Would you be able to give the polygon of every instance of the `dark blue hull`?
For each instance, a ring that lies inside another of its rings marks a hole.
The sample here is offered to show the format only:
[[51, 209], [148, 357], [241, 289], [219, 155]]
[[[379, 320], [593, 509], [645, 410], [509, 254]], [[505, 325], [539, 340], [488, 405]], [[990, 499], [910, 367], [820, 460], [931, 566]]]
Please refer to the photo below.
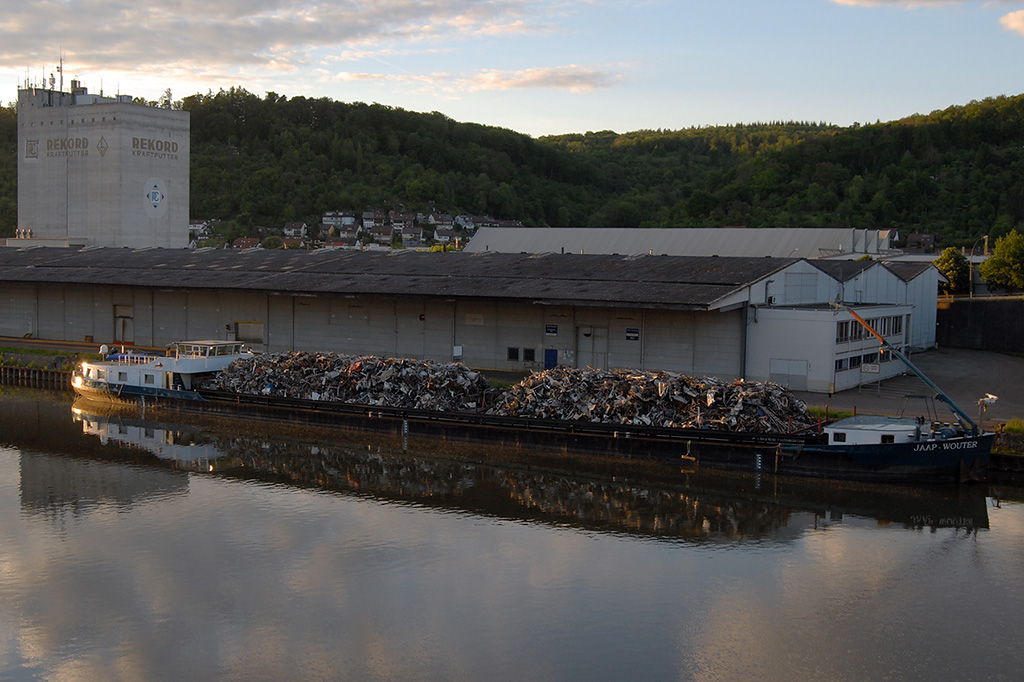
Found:
[[152, 406], [181, 411], [330, 426], [346, 429], [388, 432], [410, 438], [425, 437], [458, 442], [478, 442], [525, 449], [554, 449], [562, 452], [634, 460], [654, 460], [689, 466], [695, 465], [734, 470], [862, 481], [913, 483], [967, 481], [985, 477], [994, 434], [917, 444], [826, 446], [824, 437], [777, 433], [757, 434], [691, 429], [680, 429], [498, 417], [477, 413], [452, 413], [206, 391], [199, 393], [178, 391], [156, 397]]
[[779, 473], [854, 479], [881, 482], [928, 481], [960, 481], [981, 478], [988, 467], [995, 434], [987, 434], [913, 443], [837, 446], [811, 443], [797, 446], [782, 446]]
[[73, 383], [72, 387], [77, 394], [90, 400], [125, 404], [136, 404], [146, 398], [162, 398], [180, 400], [191, 400], [200, 401], [204, 398], [194, 391], [168, 389], [99, 382], [85, 379], [78, 383]]

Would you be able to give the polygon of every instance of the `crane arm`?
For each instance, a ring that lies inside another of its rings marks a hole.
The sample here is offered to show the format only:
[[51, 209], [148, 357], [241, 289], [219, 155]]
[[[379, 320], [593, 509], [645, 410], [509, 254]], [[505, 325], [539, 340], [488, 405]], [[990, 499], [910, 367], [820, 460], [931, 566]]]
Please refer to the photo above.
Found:
[[878, 340], [883, 348], [899, 359], [919, 378], [930, 388], [936, 392], [936, 398], [947, 405], [961, 423], [963, 427], [974, 435], [978, 435], [978, 425], [944, 392], [918, 368], [898, 349], [890, 344], [857, 313], [853, 310], [841, 304], [833, 304], [837, 307], [846, 311], [862, 326]]

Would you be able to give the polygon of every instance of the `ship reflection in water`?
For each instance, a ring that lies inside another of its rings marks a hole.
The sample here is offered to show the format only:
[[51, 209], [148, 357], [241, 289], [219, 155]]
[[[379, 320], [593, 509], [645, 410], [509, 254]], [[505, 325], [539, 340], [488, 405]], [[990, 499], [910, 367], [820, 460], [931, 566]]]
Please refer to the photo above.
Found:
[[124, 446], [154, 454], [158, 459], [172, 461], [177, 465], [195, 470], [213, 470], [213, 461], [224, 455], [213, 440], [205, 436], [200, 428], [193, 426], [169, 424], [134, 417], [132, 411], [111, 409], [103, 410], [104, 406], [85, 400], [77, 399], [71, 409], [76, 421], [82, 424], [83, 433], [98, 437], [103, 445], [113, 441]]
[[[247, 433], [212, 427], [142, 418], [138, 412], [77, 399], [72, 410], [84, 433], [125, 449], [154, 454], [154, 466], [338, 492], [356, 493], [378, 498], [501, 517], [598, 530], [681, 539], [782, 539], [801, 529], [790, 525], [793, 514], [812, 514], [816, 525], [836, 524], [849, 515], [912, 528], [956, 528], [971, 530], [988, 527], [985, 489], [977, 486], [922, 487], [862, 485], [715, 471], [678, 470], [659, 463], [620, 465], [607, 461], [549, 453], [533, 453], [431, 441], [422, 444], [428, 451], [415, 451], [395, 438], [319, 430], [302, 437]], [[188, 415], [174, 414], [174, 419], [189, 419]]]

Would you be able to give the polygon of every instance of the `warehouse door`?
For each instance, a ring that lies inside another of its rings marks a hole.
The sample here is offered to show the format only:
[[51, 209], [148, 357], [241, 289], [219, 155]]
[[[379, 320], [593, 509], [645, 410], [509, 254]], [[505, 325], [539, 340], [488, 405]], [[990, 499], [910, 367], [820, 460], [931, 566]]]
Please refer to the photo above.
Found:
[[396, 301], [395, 306], [395, 357], [420, 359], [425, 357], [425, 339], [426, 311], [422, 302], [414, 302]]
[[803, 360], [777, 359], [773, 358], [770, 362], [770, 381], [777, 383], [790, 389], [802, 391], [807, 390], [808, 376], [808, 362]]
[[119, 343], [130, 344], [134, 344], [134, 329], [133, 325], [134, 305], [114, 305], [114, 341]]
[[577, 368], [591, 367], [595, 369], [605, 369], [607, 364], [608, 342], [608, 328], [592, 327], [578, 327], [577, 332]]

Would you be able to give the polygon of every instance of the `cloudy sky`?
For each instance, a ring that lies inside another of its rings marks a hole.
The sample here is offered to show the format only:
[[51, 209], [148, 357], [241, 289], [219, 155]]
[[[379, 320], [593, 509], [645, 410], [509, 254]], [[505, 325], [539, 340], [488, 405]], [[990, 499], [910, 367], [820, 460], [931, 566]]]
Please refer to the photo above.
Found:
[[497, 125], [533, 135], [608, 129], [620, 131], [780, 120], [827, 121], [841, 125], [899, 118], [991, 96], [1024, 93], [1024, 0], [375, 0], [185, 0], [155, 4], [123, 0], [0, 0], [0, 76], [7, 85], [0, 101], [12, 102], [20, 85], [49, 78], [63, 52], [65, 83], [76, 77], [93, 92], [124, 93], [156, 100], [169, 87], [175, 99], [237, 85], [261, 96], [266, 92], [379, 103], [416, 111], [440, 111], [457, 120]]

